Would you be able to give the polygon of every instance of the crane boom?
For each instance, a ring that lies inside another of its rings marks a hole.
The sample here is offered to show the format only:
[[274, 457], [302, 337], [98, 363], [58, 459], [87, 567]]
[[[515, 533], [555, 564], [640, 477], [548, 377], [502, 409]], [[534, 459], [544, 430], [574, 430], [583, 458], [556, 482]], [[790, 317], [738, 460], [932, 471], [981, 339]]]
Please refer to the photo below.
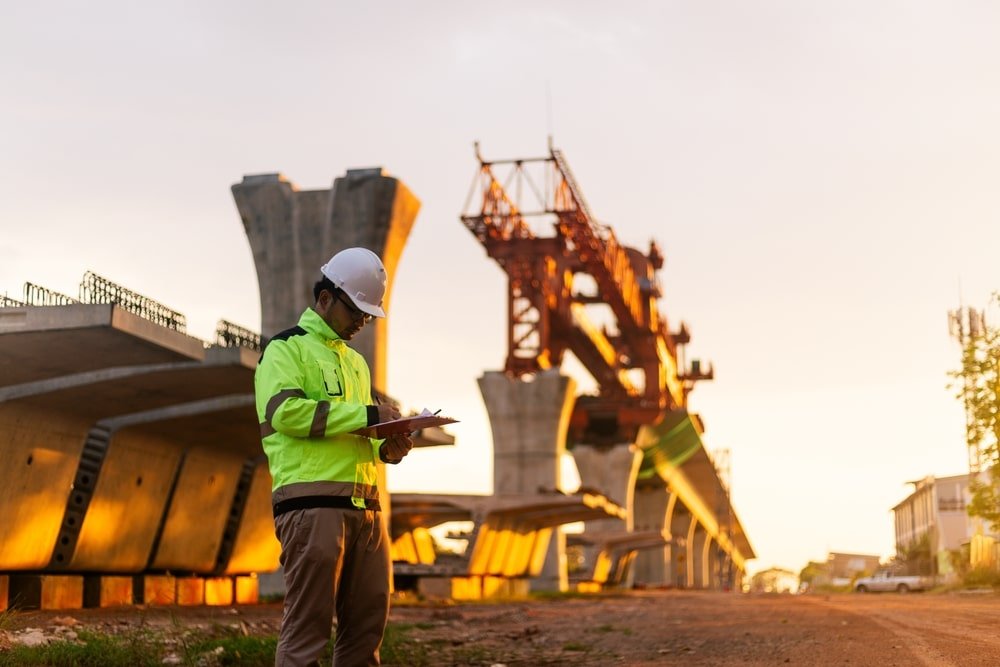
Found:
[[[599, 395], [579, 398], [571, 423], [577, 436], [588, 441], [629, 441], [638, 425], [654, 421], [665, 410], [686, 406], [686, 396], [696, 380], [712, 378], [712, 372], [684, 372], [677, 354], [690, 337], [684, 324], [677, 333], [670, 333], [665, 317], [659, 312], [656, 272], [663, 264], [655, 241], [647, 254], [620, 244], [611, 227], [596, 221], [562, 152], [550, 147], [548, 157], [487, 161], [480, 156], [477, 143], [476, 152], [480, 163], [469, 199], [479, 192], [479, 206], [463, 213], [461, 220], [508, 275], [508, 353], [505, 370], [516, 378], [560, 365], [567, 349], [577, 357], [599, 385]], [[597, 326], [588, 316], [587, 309], [604, 305], [613, 318], [613, 331]], [[554, 233], [550, 237], [537, 234], [528, 220], [550, 221]], [[594, 285], [593, 293], [573, 292], [579, 276], [586, 276]], [[502, 185], [493, 168], [500, 165], [510, 169]], [[523, 205], [525, 191], [534, 196], [533, 209], [528, 212]], [[539, 187], [532, 170], [540, 170], [543, 187]]]

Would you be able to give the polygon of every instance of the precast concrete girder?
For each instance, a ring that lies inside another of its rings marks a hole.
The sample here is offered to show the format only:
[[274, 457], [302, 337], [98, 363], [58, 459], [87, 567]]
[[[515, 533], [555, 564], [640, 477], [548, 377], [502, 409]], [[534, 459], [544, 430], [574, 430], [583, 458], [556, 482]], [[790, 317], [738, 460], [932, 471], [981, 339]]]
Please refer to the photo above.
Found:
[[[256, 460], [260, 453], [251, 387], [257, 354], [241, 348], [205, 348], [201, 341], [149, 322], [109, 304], [17, 308], [16, 327], [8, 317], [10, 309], [0, 310], [0, 359], [26, 354], [17, 368], [17, 382], [0, 384], [0, 449], [15, 463], [0, 474], [0, 497], [8, 519], [0, 524], [0, 569], [123, 572], [140, 572], [152, 567], [225, 573], [234, 561], [246, 572], [273, 569], [278, 561], [270, 518], [269, 477]], [[78, 355], [60, 354], [77, 343]], [[62, 346], [53, 355], [46, 352], [50, 345]], [[259, 517], [266, 519], [267, 531], [261, 531]]]
[[132, 366], [189, 361], [203, 361], [205, 354], [203, 343], [199, 340], [145, 320], [112, 304], [76, 304], [63, 306], [0, 308], [0, 387], [33, 382], [104, 369], [113, 358], [115, 366]]
[[392, 533], [398, 539], [419, 528], [428, 528], [450, 521], [474, 521], [474, 529], [460, 569], [453, 569], [449, 573], [455, 576], [462, 575], [517, 577], [537, 576], [542, 570], [547, 550], [558, 525], [610, 516], [624, 517], [624, 509], [600, 495], [584, 493], [575, 495], [551, 494], [544, 495], [524, 494], [516, 496], [473, 496], [442, 494], [395, 494]]
[[637, 555], [643, 551], [661, 551], [670, 540], [659, 531], [639, 531], [629, 532], [615, 531], [602, 533], [591, 530], [578, 535], [570, 536], [567, 542], [589, 545], [596, 555], [591, 562], [586, 580], [603, 585], [622, 585], [626, 582], [630, 570]]
[[[90, 430], [50, 566], [59, 570], [137, 572], [149, 569], [202, 572], [226, 571], [230, 553], [221, 552], [224, 543], [231, 552], [244, 517], [248, 523], [269, 517], [269, 501], [245, 518], [248, 498], [258, 463], [249, 443], [256, 442], [252, 427], [245, 427], [243, 445], [215, 446], [228, 441], [218, 430], [199, 428], [200, 422], [252, 424], [254, 419], [253, 396], [240, 393], [102, 420]], [[277, 554], [264, 543], [260, 556], [272, 551], [272, 557], [258, 562], [255, 572], [275, 568]], [[151, 517], [149, 521], [135, 520], [143, 516]]]
[[715, 467], [703, 446], [697, 426], [685, 410], [675, 410], [664, 414], [659, 423], [641, 427], [636, 444], [645, 452], [639, 475], [640, 482], [656, 476], [662, 479], [704, 529], [729, 554], [738, 567], [744, 568], [746, 560], [754, 557], [754, 552], [731, 505], [727, 491], [722, 485]]

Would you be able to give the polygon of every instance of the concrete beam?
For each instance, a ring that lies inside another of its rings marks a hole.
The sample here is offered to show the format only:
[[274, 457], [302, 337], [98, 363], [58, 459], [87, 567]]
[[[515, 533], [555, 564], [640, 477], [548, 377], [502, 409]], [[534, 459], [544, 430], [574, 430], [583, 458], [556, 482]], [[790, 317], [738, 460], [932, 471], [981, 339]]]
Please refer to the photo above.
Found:
[[[684, 410], [666, 412], [660, 422], [640, 428], [636, 443], [645, 453], [639, 476], [640, 480], [646, 480], [655, 475], [664, 481], [673, 493], [677, 493], [685, 506], [710, 535], [729, 553], [738, 567], [745, 567], [745, 561], [756, 557], [740, 522], [719, 479], [718, 474], [701, 441], [696, 421]], [[718, 517], [718, 508], [724, 508], [725, 515]]]
[[[251, 387], [257, 354], [241, 348], [205, 348], [201, 342], [132, 315], [110, 305], [25, 308], [13, 319], [0, 319], [0, 362], [9, 363], [8, 354], [26, 355], [0, 383], [0, 451], [13, 463], [0, 472], [0, 500], [6, 515], [0, 526], [0, 569], [140, 572], [149, 567], [214, 572], [234, 555], [241, 572], [272, 569], [278, 565], [270, 511], [269, 477], [254, 485], [254, 466], [242, 479], [247, 459], [261, 454]], [[241, 499], [237, 479], [246, 487]]]
[[127, 366], [197, 360], [205, 358], [202, 341], [150, 322], [111, 304], [77, 304], [65, 306], [6, 308], [0, 309], [0, 333], [3, 337], [3, 344], [0, 348], [0, 386], [19, 384], [101, 369], [107, 366], [110, 358], [116, 366]]

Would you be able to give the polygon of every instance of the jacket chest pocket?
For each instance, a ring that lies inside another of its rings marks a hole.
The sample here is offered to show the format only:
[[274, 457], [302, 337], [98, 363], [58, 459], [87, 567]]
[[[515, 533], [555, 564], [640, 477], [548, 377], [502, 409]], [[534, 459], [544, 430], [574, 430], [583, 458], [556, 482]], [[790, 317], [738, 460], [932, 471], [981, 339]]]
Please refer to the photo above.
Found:
[[331, 397], [344, 397], [344, 385], [339, 368], [331, 362], [319, 361], [318, 365], [326, 394]]

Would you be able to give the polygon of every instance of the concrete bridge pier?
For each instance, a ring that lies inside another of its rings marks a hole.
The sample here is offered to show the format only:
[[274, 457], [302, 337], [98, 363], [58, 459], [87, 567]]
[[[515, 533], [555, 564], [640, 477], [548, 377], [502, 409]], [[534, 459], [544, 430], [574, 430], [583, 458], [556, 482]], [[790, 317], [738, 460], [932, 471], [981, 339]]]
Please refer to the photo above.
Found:
[[[402, 182], [384, 174], [381, 168], [351, 170], [335, 180], [332, 189], [302, 191], [279, 174], [247, 175], [231, 189], [251, 247], [258, 276], [261, 303], [262, 335], [268, 337], [295, 324], [302, 311], [313, 303], [312, 286], [320, 276], [320, 267], [335, 253], [348, 247], [359, 246], [368, 248], [380, 256], [389, 274], [384, 304], [387, 312], [400, 257], [421, 203]], [[385, 320], [376, 320], [376, 326], [369, 325], [351, 344], [369, 360], [375, 385], [384, 391], [385, 341]]]
[[[312, 287], [320, 277], [320, 268], [334, 253], [349, 247], [362, 246], [378, 254], [389, 273], [383, 306], [389, 316], [392, 289], [402, 251], [420, 207], [420, 202], [402, 182], [385, 174], [381, 168], [349, 170], [345, 176], [336, 178], [331, 189], [302, 191], [279, 174], [248, 175], [231, 188], [253, 255], [258, 278], [261, 307], [261, 332], [264, 339], [295, 325], [303, 310], [314, 303]], [[367, 325], [350, 343], [369, 363], [373, 388], [388, 394], [386, 364], [388, 327], [385, 319], [379, 318]], [[387, 492], [385, 465], [379, 464], [379, 485], [382, 490], [382, 505], [388, 516], [392, 506]], [[261, 582], [265, 591], [284, 589], [278, 578], [266, 578]]]
[[712, 590], [728, 590], [729, 586], [728, 579], [724, 570], [725, 564], [725, 553], [721, 545], [713, 539], [710, 554], [710, 559], [712, 586]]
[[633, 505], [635, 485], [643, 453], [632, 443], [622, 443], [609, 447], [601, 447], [578, 443], [572, 450], [580, 478], [581, 486], [589, 490], [599, 492], [626, 509], [628, 513], [624, 524], [616, 519], [610, 519], [586, 522], [585, 531], [632, 531], [634, 527]]
[[[569, 420], [575, 400], [575, 381], [554, 369], [539, 373], [529, 380], [513, 378], [500, 371], [487, 372], [478, 381], [490, 419], [494, 450], [494, 496], [532, 494], [562, 489], [560, 460], [564, 453]], [[539, 590], [567, 590], [568, 582], [565, 551], [565, 535], [558, 527], [552, 533], [541, 575], [532, 581], [532, 588]]]
[[[634, 488], [632, 513], [634, 530], [641, 531], [653, 530], [664, 531], [664, 519], [670, 499], [670, 495], [665, 485], [657, 478], [639, 484]], [[633, 567], [634, 583], [646, 586], [665, 585], [669, 580], [669, 545], [661, 549], [649, 549], [638, 552]]]
[[[582, 489], [599, 492], [627, 510], [626, 520], [607, 519], [585, 522], [584, 527], [584, 534], [601, 534], [631, 532], [634, 528], [633, 505], [635, 484], [642, 458], [642, 452], [632, 443], [622, 443], [609, 447], [601, 447], [584, 444], [577, 444], [572, 451], [580, 479]], [[586, 546], [584, 550], [585, 563], [591, 569], [599, 551], [598, 546]], [[625, 586], [631, 586], [633, 573], [630, 567], [627, 579], [622, 582]]]
[[688, 569], [689, 579], [693, 588], [705, 589], [710, 587], [709, 582], [709, 571], [708, 555], [711, 539], [706, 530], [696, 519], [692, 518], [688, 532]]

